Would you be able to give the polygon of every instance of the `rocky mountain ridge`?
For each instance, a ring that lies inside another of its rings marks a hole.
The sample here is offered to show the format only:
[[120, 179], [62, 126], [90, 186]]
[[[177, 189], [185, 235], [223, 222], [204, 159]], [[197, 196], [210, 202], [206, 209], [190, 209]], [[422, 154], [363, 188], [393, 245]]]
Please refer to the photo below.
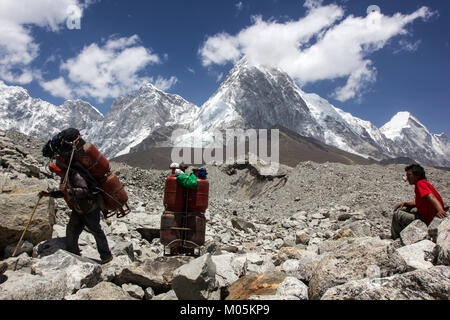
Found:
[[[403, 231], [400, 239], [394, 241], [388, 238], [393, 205], [413, 197], [413, 188], [404, 182], [404, 165], [348, 165], [333, 163], [302, 162], [294, 168], [283, 166], [276, 176], [269, 177], [259, 174], [258, 167], [247, 164], [207, 166], [210, 189], [205, 244], [198, 258], [182, 256], [168, 257], [163, 255], [163, 247], [159, 241], [159, 227], [163, 206], [162, 200], [167, 170], [144, 170], [112, 162], [112, 168], [124, 184], [129, 196], [130, 214], [122, 219], [110, 218], [101, 222], [114, 256], [113, 262], [100, 266], [94, 238], [86, 231], [80, 236], [81, 258], [65, 251], [64, 236], [69, 212], [64, 201], [44, 198], [15, 258], [11, 254], [42, 188], [56, 188], [60, 182], [48, 172], [38, 146], [43, 142], [14, 131], [0, 131], [0, 219], [2, 258], [0, 262], [0, 299], [5, 300], [106, 300], [146, 299], [150, 300], [203, 299], [253, 300], [362, 299], [380, 300], [389, 299], [449, 299], [450, 285], [450, 218], [436, 219], [428, 226], [417, 220]], [[447, 202], [450, 196], [450, 172], [426, 167], [428, 178]]]

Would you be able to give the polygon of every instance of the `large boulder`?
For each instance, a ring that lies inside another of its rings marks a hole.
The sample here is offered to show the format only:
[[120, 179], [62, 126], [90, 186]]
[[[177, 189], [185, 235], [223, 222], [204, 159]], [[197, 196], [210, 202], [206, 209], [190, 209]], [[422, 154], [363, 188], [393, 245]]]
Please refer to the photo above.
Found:
[[113, 281], [115, 283], [119, 285], [130, 283], [138, 285], [144, 288], [151, 287], [156, 294], [164, 293], [171, 289], [175, 270], [192, 260], [192, 257], [159, 257], [155, 259], [147, 259], [141, 265], [133, 264], [121, 269]]
[[405, 262], [395, 250], [391, 241], [368, 237], [366, 238], [355, 238], [354, 241], [342, 246], [339, 251], [331, 252], [321, 259], [309, 282], [309, 299], [319, 299], [325, 292], [329, 288], [340, 285], [352, 280], [356, 280], [364, 278], [376, 267], [381, 277], [383, 277], [398, 273], [405, 272], [407, 267]]
[[79, 290], [76, 294], [69, 295], [65, 297], [65, 300], [138, 300], [130, 296], [125, 290], [113, 283], [109, 282], [101, 282], [92, 288], [88, 288]]
[[231, 253], [213, 256], [212, 255], [212, 260], [216, 266], [216, 278], [218, 282], [220, 288], [224, 288], [228, 287], [240, 277], [244, 275], [246, 271], [247, 263], [246, 259], [241, 259], [238, 257]]
[[60, 274], [65, 274], [66, 284], [67, 288], [71, 291], [71, 293], [85, 287], [93, 287], [101, 281], [101, 275], [102, 269], [100, 265], [89, 259], [78, 256], [63, 250], [58, 250], [56, 253], [37, 260], [37, 262], [32, 265], [32, 270], [34, 274], [50, 277]]
[[66, 272], [44, 276], [40, 275], [34, 275], [18, 271], [12, 271], [8, 270], [5, 273], [7, 280], [0, 284], [0, 300], [62, 300], [64, 296], [73, 292], [67, 287]]
[[220, 300], [220, 293], [218, 281], [216, 279], [216, 266], [209, 253], [206, 254], [175, 270], [173, 274], [172, 287], [179, 300]]
[[281, 271], [282, 271], [302, 281], [309, 282], [319, 263], [324, 257], [318, 255], [313, 252], [308, 251], [304, 251], [305, 253], [298, 259], [289, 259], [284, 262], [281, 266]]
[[277, 295], [284, 296], [293, 296], [299, 299], [300, 300], [308, 300], [308, 287], [301, 281], [294, 277], [286, 277], [282, 283], [278, 286], [277, 291]]
[[450, 266], [450, 217], [446, 217], [438, 227], [438, 233], [436, 242], [437, 246], [437, 264], [445, 265]]
[[400, 232], [400, 236], [401, 240], [404, 245], [410, 245], [423, 240], [427, 238], [428, 232], [428, 228], [426, 224], [422, 221], [418, 219], [416, 219]]
[[407, 265], [409, 270], [421, 269], [425, 269], [432, 268], [435, 255], [435, 249], [436, 245], [432, 241], [428, 240], [422, 240], [422, 241], [406, 246], [396, 249], [397, 253], [404, 259]]
[[[45, 181], [36, 179], [24, 179], [23, 182], [15, 184], [13, 189], [6, 193], [0, 193], [0, 253], [9, 245], [17, 243], [23, 232], [32, 214], [34, 208], [38, 199], [37, 195], [40, 190], [47, 190], [47, 184]], [[31, 222], [24, 236], [23, 240], [27, 240], [35, 245], [40, 242], [51, 238], [52, 234], [52, 228], [55, 223], [55, 210], [54, 199], [46, 197], [41, 199]]]
[[434, 266], [433, 268], [413, 271], [384, 278], [367, 278], [351, 281], [345, 284], [328, 289], [322, 297], [322, 300], [450, 300], [450, 267], [444, 266]]

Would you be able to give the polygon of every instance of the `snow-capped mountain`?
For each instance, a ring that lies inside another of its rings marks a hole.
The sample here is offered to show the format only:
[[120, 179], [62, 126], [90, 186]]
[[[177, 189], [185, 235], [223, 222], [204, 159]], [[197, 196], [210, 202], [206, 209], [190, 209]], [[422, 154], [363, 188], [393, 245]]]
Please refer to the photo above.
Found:
[[109, 157], [117, 156], [129, 153], [130, 149], [138, 145], [146, 138], [152, 134], [154, 130], [163, 127], [167, 127], [181, 125], [191, 122], [199, 111], [198, 107], [186, 101], [178, 95], [168, 94], [156, 88], [149, 83], [144, 85], [141, 89], [127, 96], [114, 101], [111, 108], [105, 116], [102, 126], [97, 128], [93, 133], [92, 141]]
[[[275, 67], [250, 65], [244, 58], [235, 65], [213, 96], [200, 108], [176, 95], [166, 93], [147, 83], [139, 90], [115, 101], [108, 113], [104, 116], [88, 103], [79, 100], [66, 102], [59, 107], [38, 99], [32, 99], [24, 88], [4, 85], [0, 80], [0, 126], [4, 129], [14, 129], [46, 140], [59, 131], [68, 127], [77, 127], [86, 139], [92, 141], [108, 158], [122, 155], [134, 150], [146, 149], [145, 144], [152, 145], [159, 142], [165, 146], [195, 146], [199, 140], [204, 147], [210, 140], [209, 134], [213, 130], [236, 129], [270, 129], [276, 126], [282, 126], [301, 135], [314, 138], [324, 143], [361, 156], [379, 160], [398, 157], [409, 157], [423, 164], [450, 167], [450, 148], [447, 136], [433, 134], [409, 113], [401, 112], [382, 128], [378, 128], [368, 121], [360, 119], [334, 106], [316, 94], [303, 92], [285, 72]], [[171, 135], [175, 129], [185, 129], [184, 133], [172, 142]]]
[[88, 136], [90, 132], [90, 128], [95, 127], [103, 123], [104, 116], [98, 110], [88, 103], [80, 100], [73, 101], [69, 100], [60, 106], [56, 106], [45, 101], [30, 97], [28, 93], [24, 88], [15, 86], [7, 86], [4, 82], [0, 81], [0, 128], [8, 130], [13, 129], [21, 132], [30, 135], [46, 140], [50, 138], [65, 128], [74, 127], [78, 128], [84, 136]]
[[279, 69], [269, 66], [257, 66], [249, 64], [245, 58], [235, 65], [217, 91], [201, 108], [196, 118], [187, 128], [188, 133], [179, 137], [174, 144], [178, 146], [191, 145], [199, 147], [195, 142], [203, 141], [203, 147], [212, 141], [210, 135], [205, 133], [217, 129], [268, 129], [280, 125], [304, 136], [315, 138], [327, 144], [364, 157], [378, 160], [397, 157], [410, 157], [423, 164], [431, 165], [450, 166], [450, 150], [447, 137], [443, 135], [433, 135], [411, 115], [410, 122], [390, 121], [397, 124], [394, 137], [387, 128], [393, 128], [388, 123], [381, 130], [369, 122], [358, 118], [334, 106], [316, 94], [303, 92], [286, 73]]
[[431, 133], [421, 122], [408, 112], [399, 112], [387, 123], [380, 129], [386, 138], [393, 142], [391, 152], [399, 157], [403, 156], [412, 158], [418, 161], [426, 164], [437, 163], [444, 166], [450, 166], [450, 145], [448, 139], [445, 134], [436, 135]]
[[385, 158], [385, 145], [389, 143], [378, 129], [369, 122], [354, 117], [333, 106], [329, 102], [315, 94], [308, 94], [302, 91], [286, 73], [274, 67], [256, 66], [251, 65], [244, 59], [236, 64], [218, 90], [202, 107], [197, 117], [188, 129], [189, 133], [178, 138], [176, 145], [185, 145], [192, 141], [201, 141], [197, 137], [203, 133], [205, 142], [209, 142], [208, 137], [204, 132], [214, 129], [237, 128], [247, 129], [251, 128], [262, 129], [269, 129], [275, 126], [280, 125], [304, 136], [315, 138], [325, 143], [353, 153], [377, 159]]
[[179, 96], [165, 93], [150, 84], [146, 84], [139, 90], [125, 97], [116, 100], [107, 114], [103, 116], [99, 111], [88, 103], [80, 100], [72, 101], [67, 101], [59, 107], [41, 100], [32, 98], [24, 88], [13, 86], [8, 86], [0, 81], [0, 127], [7, 130], [12, 129], [40, 138], [45, 141], [62, 130], [71, 127], [79, 129], [82, 135], [86, 140], [91, 141], [108, 157], [112, 157], [128, 153], [131, 148], [139, 144], [157, 128], [161, 127], [190, 122], [198, 111], [198, 107], [186, 101]]

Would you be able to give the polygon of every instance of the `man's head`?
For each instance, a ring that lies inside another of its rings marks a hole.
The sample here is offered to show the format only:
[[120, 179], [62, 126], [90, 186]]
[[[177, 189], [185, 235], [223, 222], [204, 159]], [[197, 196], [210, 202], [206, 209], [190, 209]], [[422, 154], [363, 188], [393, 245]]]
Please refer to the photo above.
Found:
[[411, 164], [413, 165], [410, 165], [405, 168], [406, 176], [407, 179], [410, 185], [414, 185], [419, 181], [423, 179], [426, 179], [425, 171], [423, 167], [419, 165], [415, 164]]

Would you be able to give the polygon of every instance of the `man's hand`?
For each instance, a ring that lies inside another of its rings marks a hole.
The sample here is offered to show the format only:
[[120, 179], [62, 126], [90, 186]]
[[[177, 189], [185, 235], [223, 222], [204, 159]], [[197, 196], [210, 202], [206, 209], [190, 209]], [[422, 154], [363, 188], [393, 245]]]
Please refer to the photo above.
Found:
[[438, 218], [442, 219], [448, 217], [448, 214], [443, 210], [439, 210], [436, 215]]
[[39, 198], [45, 197], [49, 197], [50, 195], [50, 193], [45, 191], [40, 191], [38, 195]]
[[405, 202], [402, 202], [398, 204], [394, 207], [394, 212], [398, 210], [399, 208], [403, 208], [405, 206]]
[[68, 193], [69, 189], [69, 188], [66, 184], [62, 183], [60, 185], [60, 191], [64, 193]]

